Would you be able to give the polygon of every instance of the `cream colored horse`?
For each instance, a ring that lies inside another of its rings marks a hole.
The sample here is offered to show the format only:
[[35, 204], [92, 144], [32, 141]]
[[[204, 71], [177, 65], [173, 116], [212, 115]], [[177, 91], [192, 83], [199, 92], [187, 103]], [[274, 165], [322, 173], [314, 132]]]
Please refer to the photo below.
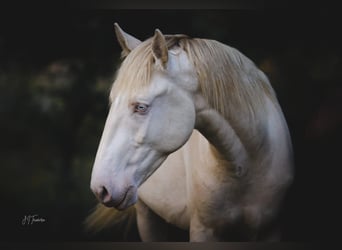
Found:
[[143, 241], [155, 241], [166, 240], [163, 223], [170, 223], [182, 229], [189, 230], [190, 241], [244, 240], [257, 240], [271, 237], [273, 221], [277, 215], [286, 190], [292, 181], [292, 154], [291, 143], [287, 125], [273, 90], [266, 76], [247, 58], [235, 49], [213, 40], [190, 38], [184, 35], [164, 35], [157, 29], [153, 37], [142, 42], [125, 32], [115, 23], [115, 30], [125, 58], [119, 70], [110, 95], [111, 105], [92, 171], [91, 188], [100, 201], [105, 205], [123, 211], [136, 203], [138, 230]]

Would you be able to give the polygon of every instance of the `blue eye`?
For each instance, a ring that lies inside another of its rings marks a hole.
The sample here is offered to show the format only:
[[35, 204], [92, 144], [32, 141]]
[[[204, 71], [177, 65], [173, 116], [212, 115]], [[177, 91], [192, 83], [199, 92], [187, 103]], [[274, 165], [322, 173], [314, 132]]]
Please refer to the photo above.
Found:
[[136, 103], [134, 106], [134, 112], [136, 112], [140, 114], [146, 114], [148, 110], [149, 106], [146, 104], [140, 103]]

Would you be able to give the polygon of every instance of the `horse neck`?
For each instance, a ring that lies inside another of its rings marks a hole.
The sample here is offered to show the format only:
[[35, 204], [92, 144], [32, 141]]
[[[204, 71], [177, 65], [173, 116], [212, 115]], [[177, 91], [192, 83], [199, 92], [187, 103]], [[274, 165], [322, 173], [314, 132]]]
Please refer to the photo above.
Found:
[[243, 175], [250, 161], [253, 159], [264, 143], [266, 129], [264, 128], [261, 118], [259, 122], [254, 120], [254, 124], [250, 124], [248, 119], [246, 120], [243, 115], [239, 114], [232, 116], [227, 119], [224, 117], [217, 111], [207, 105], [201, 96], [197, 96], [196, 101], [197, 114], [195, 127], [210, 143], [215, 149], [215, 155], [221, 159], [224, 159], [231, 164], [233, 164], [236, 168], [238, 175]]

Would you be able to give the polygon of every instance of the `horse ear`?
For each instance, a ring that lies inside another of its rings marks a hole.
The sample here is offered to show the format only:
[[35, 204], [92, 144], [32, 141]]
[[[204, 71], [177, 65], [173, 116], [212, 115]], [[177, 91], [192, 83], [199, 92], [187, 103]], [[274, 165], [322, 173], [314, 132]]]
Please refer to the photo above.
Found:
[[115, 32], [119, 43], [123, 51], [122, 50], [122, 55], [125, 56], [127, 56], [130, 52], [131, 51], [141, 43], [141, 41], [134, 37], [130, 35], [123, 31], [117, 23], [114, 23]]
[[153, 54], [156, 64], [161, 66], [164, 70], [166, 68], [166, 64], [168, 60], [168, 50], [165, 38], [164, 36], [159, 29], [156, 29], [155, 32], [152, 43], [152, 50]]

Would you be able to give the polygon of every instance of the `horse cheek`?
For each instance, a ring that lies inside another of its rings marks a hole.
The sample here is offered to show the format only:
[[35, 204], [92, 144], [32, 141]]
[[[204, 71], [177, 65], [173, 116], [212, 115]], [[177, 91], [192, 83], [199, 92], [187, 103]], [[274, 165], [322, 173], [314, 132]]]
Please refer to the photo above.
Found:
[[190, 106], [185, 106], [187, 107], [180, 108], [174, 111], [172, 115], [172, 120], [169, 120], [168, 125], [164, 127], [165, 136], [164, 137], [163, 142], [168, 148], [169, 154], [177, 150], [184, 145], [191, 135], [194, 128], [195, 120], [195, 113], [194, 109]]

